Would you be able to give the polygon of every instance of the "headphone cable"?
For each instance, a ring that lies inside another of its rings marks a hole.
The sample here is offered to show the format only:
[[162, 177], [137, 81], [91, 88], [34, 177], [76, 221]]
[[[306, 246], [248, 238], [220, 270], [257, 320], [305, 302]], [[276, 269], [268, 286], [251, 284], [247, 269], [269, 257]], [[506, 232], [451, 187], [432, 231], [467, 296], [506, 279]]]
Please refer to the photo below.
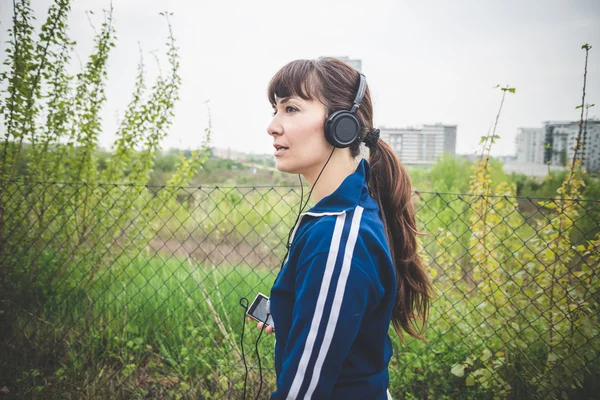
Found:
[[[291, 247], [290, 238], [301, 216], [309, 201], [313, 191], [323, 172], [332, 157], [336, 147], [334, 146], [326, 162], [322, 168], [309, 193], [307, 200], [303, 203], [303, 186], [301, 176], [302, 175], [298, 174], [301, 190], [301, 198], [299, 202], [300, 208], [295, 222], [289, 232], [286, 247], [286, 253], [282, 261], [282, 264], [278, 276], [281, 271], [282, 270]], [[259, 396], [262, 389], [262, 370], [260, 356], [258, 346], [259, 341], [266, 326], [266, 322], [271, 314], [267, 311], [267, 317], [257, 338], [255, 344], [255, 348], [258, 361], [260, 381], [259, 390], [255, 399], [256, 400]], [[245, 358], [243, 342], [246, 316], [244, 312], [241, 342], [242, 357], [245, 369], [245, 373], [243, 395], [243, 399], [246, 400], [246, 392], [248, 372], [247, 364]], [[248, 306], [248, 301], [245, 297], [240, 300], [240, 304], [247, 310]], [[242, 304], [242, 300], [246, 300], [246, 304]]]
[[[301, 189], [300, 210], [295, 222], [289, 232], [286, 247], [289, 251], [291, 244], [290, 242], [291, 236], [304, 210], [308, 204], [313, 191], [317, 184], [325, 168], [328, 164], [336, 148], [335, 145], [326, 162], [322, 168], [310, 191], [307, 199], [303, 206], [303, 186], [301, 176], [299, 173], [298, 176], [300, 183]], [[286, 254], [284, 261], [287, 256]]]
[[270, 314], [271, 313], [267, 312], [265, 321], [262, 326], [261, 330], [256, 340], [255, 345], [259, 368], [259, 374], [260, 380], [259, 389], [257, 394], [254, 400], [258, 400], [260, 393], [262, 389], [263, 380], [262, 377], [262, 372], [261, 361], [259, 352], [258, 348], [258, 344], [262, 335], [262, 334], [266, 327], [266, 322], [268, 321]]
[[[245, 357], [244, 346], [244, 334], [245, 330], [246, 316], [244, 312], [242, 323], [242, 331], [240, 343], [241, 344], [242, 358], [245, 370], [244, 380], [243, 395], [243, 399], [246, 400], [246, 389], [247, 385], [248, 369]], [[240, 298], [240, 304], [246, 311], [248, 308], [249, 300], [245, 297]]]

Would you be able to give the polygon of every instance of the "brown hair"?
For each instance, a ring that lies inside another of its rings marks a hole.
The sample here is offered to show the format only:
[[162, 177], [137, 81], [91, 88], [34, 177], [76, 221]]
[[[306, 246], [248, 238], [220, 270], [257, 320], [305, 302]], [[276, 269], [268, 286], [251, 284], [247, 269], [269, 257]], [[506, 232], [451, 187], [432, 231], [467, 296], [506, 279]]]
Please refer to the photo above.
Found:
[[[369, 159], [371, 170], [369, 185], [370, 192], [378, 202], [396, 272], [397, 286], [396, 302], [392, 314], [392, 322], [399, 337], [404, 342], [403, 330], [412, 336], [423, 341], [427, 341], [422, 334], [427, 320], [432, 289], [430, 281], [417, 250], [417, 233], [415, 213], [411, 199], [412, 194], [411, 181], [403, 165], [387, 143], [380, 139], [370, 150]], [[268, 87], [268, 99], [274, 107], [277, 98], [296, 96], [306, 100], [317, 99], [327, 107], [329, 114], [342, 109], [349, 110], [355, 97], [359, 82], [358, 74], [353, 68], [341, 61], [333, 58], [323, 58], [316, 60], [297, 60], [287, 64], [275, 74]], [[360, 143], [367, 133], [373, 131], [373, 112], [370, 92], [368, 88], [356, 114], [361, 124], [360, 139], [350, 146], [351, 155], [356, 158], [360, 153]], [[422, 329], [415, 329], [418, 320], [422, 321]]]

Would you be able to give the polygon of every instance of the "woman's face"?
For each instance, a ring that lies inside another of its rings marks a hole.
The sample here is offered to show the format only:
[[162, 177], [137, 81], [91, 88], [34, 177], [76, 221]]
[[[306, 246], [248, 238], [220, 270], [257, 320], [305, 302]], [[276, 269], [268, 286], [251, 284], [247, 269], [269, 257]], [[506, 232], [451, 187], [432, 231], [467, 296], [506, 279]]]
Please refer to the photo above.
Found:
[[319, 100], [305, 100], [296, 96], [283, 98], [276, 97], [276, 104], [273, 118], [267, 129], [269, 135], [272, 136], [277, 169], [283, 172], [307, 175], [313, 174], [315, 170], [320, 170], [330, 154], [332, 147], [327, 141], [324, 135], [324, 124], [326, 117], [326, 108]]

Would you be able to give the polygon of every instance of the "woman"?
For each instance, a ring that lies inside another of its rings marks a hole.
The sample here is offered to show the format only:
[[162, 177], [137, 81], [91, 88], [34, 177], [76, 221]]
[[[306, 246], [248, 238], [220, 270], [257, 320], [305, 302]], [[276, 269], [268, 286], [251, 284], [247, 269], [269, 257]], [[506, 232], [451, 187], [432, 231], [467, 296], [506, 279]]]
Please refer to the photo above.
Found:
[[[387, 144], [378, 139], [379, 131], [374, 129], [371, 98], [364, 76], [337, 59], [295, 60], [282, 68], [271, 80], [267, 93], [275, 112], [267, 131], [274, 141], [277, 169], [288, 173], [301, 174], [309, 184], [316, 205], [301, 216], [292, 233], [287, 259], [271, 290], [270, 305], [276, 335], [275, 354], [277, 388], [270, 399], [388, 399], [388, 364], [392, 354], [392, 345], [388, 332], [391, 321], [400, 339], [404, 342], [403, 330], [413, 337], [423, 340], [422, 332], [427, 318], [431, 287], [417, 250], [415, 214], [411, 201], [411, 184], [405, 169]], [[361, 141], [369, 148], [370, 158], [356, 163]], [[333, 113], [342, 112], [344, 121], [336, 121]], [[417, 320], [422, 322], [421, 330], [415, 329]], [[357, 123], [355, 127], [349, 114], [355, 116]], [[265, 331], [272, 334], [270, 325]]]

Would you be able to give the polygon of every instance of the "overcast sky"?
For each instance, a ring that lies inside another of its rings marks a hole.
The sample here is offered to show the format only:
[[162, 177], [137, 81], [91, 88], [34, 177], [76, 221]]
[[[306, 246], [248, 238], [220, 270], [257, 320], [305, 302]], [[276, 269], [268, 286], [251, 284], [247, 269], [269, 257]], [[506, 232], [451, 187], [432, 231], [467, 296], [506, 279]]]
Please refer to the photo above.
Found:
[[[537, 127], [545, 120], [578, 120], [579, 112], [574, 108], [580, 104], [585, 51], [580, 48], [583, 43], [591, 44], [586, 102], [599, 104], [589, 113], [600, 116], [600, 0], [432, 0], [423, 2], [398, 0], [328, 1], [267, 1], [113, 0], [118, 42], [109, 59], [108, 99], [103, 114], [104, 130], [100, 138], [101, 145], [109, 147], [113, 142], [117, 115], [122, 115], [132, 93], [141, 43], [148, 69], [147, 79], [153, 80], [157, 70], [151, 51], [160, 51], [163, 69], [167, 27], [159, 12], [167, 10], [174, 13], [171, 19], [180, 50], [182, 86], [174, 123], [163, 147], [198, 147], [207, 123], [206, 103], [209, 99], [214, 132], [214, 146], [258, 153], [272, 153], [271, 140], [265, 132], [272, 113], [265, 94], [268, 81], [281, 66], [294, 59], [324, 56], [347, 56], [360, 59], [373, 97], [375, 124], [400, 127], [440, 122], [458, 125], [457, 153], [472, 153], [478, 149], [479, 138], [492, 125], [502, 93], [493, 86], [508, 84], [516, 88], [516, 94], [507, 97], [498, 130], [501, 139], [494, 149], [494, 154], [513, 154], [517, 127]], [[90, 54], [94, 33], [85, 14], [86, 9], [95, 11], [92, 20], [97, 27], [101, 24], [102, 10], [108, 8], [110, 0], [74, 0], [70, 19], [71, 35], [78, 43], [77, 52], [83, 60]], [[1, 40], [6, 42], [12, 1], [0, 0]], [[39, 20], [44, 19], [51, 0], [31, 0]]]

